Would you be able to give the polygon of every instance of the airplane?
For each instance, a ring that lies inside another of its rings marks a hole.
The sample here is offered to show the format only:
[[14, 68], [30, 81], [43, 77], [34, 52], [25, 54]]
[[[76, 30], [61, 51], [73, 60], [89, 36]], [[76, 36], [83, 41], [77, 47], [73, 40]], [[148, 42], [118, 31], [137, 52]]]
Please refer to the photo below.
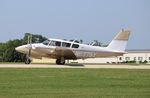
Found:
[[77, 42], [76, 40], [72, 41], [63, 40], [59, 39], [55, 39], [51, 38], [41, 43], [33, 43], [32, 45], [32, 36], [28, 36], [28, 44], [16, 47], [15, 50], [21, 53], [26, 54], [25, 64], [30, 64], [32, 60], [32, 58], [42, 59], [42, 57], [51, 58], [57, 59], [56, 60], [56, 64], [60, 65], [64, 65], [66, 60], [75, 60], [79, 59], [96, 58], [105, 57], [109, 57], [116, 56], [114, 57], [121, 56], [126, 53], [125, 50], [130, 34], [130, 32], [131, 31], [122, 29], [114, 38], [107, 47], [103, 47], [91, 45], [83, 44]]

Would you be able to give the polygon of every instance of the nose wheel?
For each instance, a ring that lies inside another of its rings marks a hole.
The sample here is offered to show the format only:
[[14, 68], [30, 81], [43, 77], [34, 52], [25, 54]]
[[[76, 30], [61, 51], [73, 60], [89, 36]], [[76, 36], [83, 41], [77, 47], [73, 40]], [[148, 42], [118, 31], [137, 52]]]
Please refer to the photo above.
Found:
[[26, 56], [25, 60], [25, 64], [30, 64], [32, 60], [31, 60], [29, 56]]
[[65, 60], [64, 57], [62, 57], [56, 60], [56, 64], [60, 65], [64, 65], [65, 64]]

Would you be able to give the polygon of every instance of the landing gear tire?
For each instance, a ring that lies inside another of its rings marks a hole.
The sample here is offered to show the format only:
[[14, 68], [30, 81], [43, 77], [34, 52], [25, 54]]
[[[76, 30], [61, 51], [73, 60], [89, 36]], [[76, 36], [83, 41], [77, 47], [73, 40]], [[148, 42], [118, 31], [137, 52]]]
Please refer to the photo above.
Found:
[[61, 65], [64, 65], [65, 64], [65, 60], [61, 62]]
[[32, 60], [27, 56], [25, 60], [25, 64], [30, 64]]
[[60, 59], [57, 59], [56, 61], [56, 65], [57, 63], [59, 66], [60, 62]]
[[30, 59], [26, 59], [25, 62], [25, 64], [30, 64], [31, 62], [31, 60]]
[[56, 60], [56, 64], [60, 65], [64, 65], [65, 63], [65, 59], [64, 58], [62, 59], [58, 59]]

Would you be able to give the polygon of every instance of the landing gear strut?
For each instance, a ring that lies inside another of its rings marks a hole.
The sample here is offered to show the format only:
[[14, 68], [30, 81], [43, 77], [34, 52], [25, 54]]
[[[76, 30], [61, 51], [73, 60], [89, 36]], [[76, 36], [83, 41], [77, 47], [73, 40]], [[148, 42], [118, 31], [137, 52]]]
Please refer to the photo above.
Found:
[[64, 57], [62, 57], [56, 60], [56, 64], [60, 65], [64, 65], [65, 64], [65, 60]]
[[25, 60], [25, 64], [30, 64], [31, 62], [31, 60], [29, 56], [26, 56]]

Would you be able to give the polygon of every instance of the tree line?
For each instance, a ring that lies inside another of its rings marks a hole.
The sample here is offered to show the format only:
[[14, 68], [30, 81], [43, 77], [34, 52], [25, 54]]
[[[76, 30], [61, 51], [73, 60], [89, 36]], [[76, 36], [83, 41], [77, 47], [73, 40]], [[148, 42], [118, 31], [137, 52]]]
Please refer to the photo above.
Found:
[[[3, 62], [23, 62], [25, 58], [25, 55], [15, 51], [15, 48], [24, 44], [27, 44], [28, 42], [28, 35], [29, 37], [30, 33], [25, 33], [24, 37], [21, 39], [9, 40], [8, 42], [4, 43], [0, 43], [0, 61]], [[39, 43], [44, 41], [48, 38], [41, 36], [43, 35], [36, 35], [32, 34], [32, 43]]]

